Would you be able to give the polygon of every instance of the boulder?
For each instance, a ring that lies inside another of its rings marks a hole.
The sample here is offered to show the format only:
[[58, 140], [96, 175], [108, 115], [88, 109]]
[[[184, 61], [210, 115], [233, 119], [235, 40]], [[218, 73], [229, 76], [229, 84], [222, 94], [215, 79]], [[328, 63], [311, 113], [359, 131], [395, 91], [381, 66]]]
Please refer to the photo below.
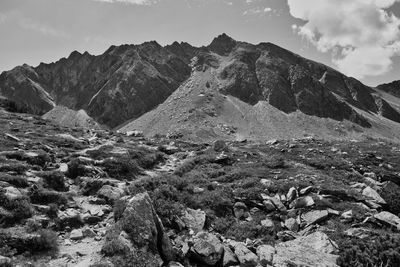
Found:
[[273, 258], [273, 266], [308, 266], [331, 267], [337, 267], [336, 262], [338, 256], [333, 254], [337, 248], [333, 241], [330, 240], [327, 235], [321, 232], [315, 232], [313, 234], [295, 239], [291, 241], [280, 243], [275, 247], [276, 253]]
[[84, 237], [83, 233], [81, 229], [75, 229], [71, 231], [70, 235], [70, 239], [73, 240], [79, 240], [84, 238]]
[[266, 200], [265, 201], [264, 199], [263, 204], [267, 212], [271, 212], [275, 210], [276, 208], [272, 201], [268, 199]]
[[296, 199], [292, 202], [290, 204], [290, 208], [302, 208], [309, 207], [315, 204], [315, 203], [312, 197], [311, 196], [307, 196], [305, 197], [301, 197]]
[[215, 142], [214, 140], [213, 146], [213, 150], [217, 152], [227, 151], [228, 150], [228, 146], [226, 145], [225, 141], [221, 140], [216, 140]]
[[328, 211], [324, 210], [316, 210], [312, 211], [302, 214], [301, 218], [305, 221], [307, 226], [310, 225], [320, 222], [326, 219], [329, 215]]
[[290, 218], [284, 221], [286, 222], [284, 223], [286, 228], [291, 231], [296, 232], [299, 230], [299, 225], [296, 219], [294, 218]]
[[262, 246], [257, 247], [257, 255], [258, 255], [261, 266], [266, 267], [272, 265], [274, 255], [276, 252], [275, 248], [269, 245], [260, 245]]
[[188, 208], [185, 212], [184, 217], [183, 215], [182, 219], [185, 224], [187, 228], [192, 229], [195, 233], [199, 232], [203, 229], [206, 219], [206, 213], [200, 209], [196, 210]]
[[298, 193], [297, 192], [296, 188], [292, 187], [291, 187], [288, 192], [286, 196], [287, 201], [291, 201], [295, 199], [296, 198]]
[[104, 198], [107, 202], [111, 204], [115, 202], [115, 201], [119, 199], [125, 194], [123, 189], [117, 187], [113, 187], [109, 185], [104, 185], [97, 193], [98, 197]]
[[164, 261], [167, 262], [174, 260], [175, 256], [173, 252], [171, 241], [167, 235], [161, 222], [154, 209], [152, 202], [148, 193], [140, 193], [128, 199], [126, 206], [121, 218], [117, 223], [117, 228], [119, 228], [126, 232], [130, 240], [135, 248], [147, 251], [151, 251], [159, 254]]
[[383, 211], [379, 213], [374, 215], [374, 218], [389, 225], [396, 227], [399, 231], [400, 229], [400, 218], [395, 215], [391, 213], [386, 211]]
[[362, 191], [363, 196], [364, 196], [368, 199], [369, 199], [374, 202], [381, 205], [385, 205], [386, 203], [386, 202], [375, 190], [368, 186]]
[[224, 245], [224, 252], [222, 264], [223, 267], [236, 266], [240, 263], [239, 262], [236, 255], [235, 254], [228, 246]]
[[262, 226], [269, 229], [273, 229], [275, 228], [275, 224], [274, 223], [271, 219], [267, 218], [261, 221], [261, 226]]
[[214, 265], [221, 260], [224, 252], [224, 247], [220, 240], [214, 235], [210, 233], [206, 232], [200, 232], [193, 237], [193, 245], [190, 250], [194, 258], [198, 259], [200, 261], [205, 264], [213, 266]]
[[248, 249], [244, 243], [240, 242], [231, 241], [230, 245], [233, 247], [234, 252], [239, 260], [240, 264], [241, 267], [256, 267], [258, 263], [258, 256]]
[[9, 186], [4, 188], [5, 192], [4, 193], [5, 197], [9, 200], [12, 201], [16, 199], [22, 198], [23, 196], [21, 192], [16, 188], [11, 186]]
[[12, 266], [11, 263], [11, 259], [9, 257], [5, 257], [0, 255], [0, 266], [5, 267]]
[[245, 219], [249, 217], [248, 207], [242, 202], [236, 202], [233, 207], [234, 214], [237, 219]]

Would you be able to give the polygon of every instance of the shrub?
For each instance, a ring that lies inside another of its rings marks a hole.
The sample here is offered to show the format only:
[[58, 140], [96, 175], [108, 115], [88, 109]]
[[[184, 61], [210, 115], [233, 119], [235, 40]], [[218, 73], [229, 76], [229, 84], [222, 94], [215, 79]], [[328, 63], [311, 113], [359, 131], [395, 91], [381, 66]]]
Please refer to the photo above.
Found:
[[38, 173], [38, 176], [42, 178], [45, 182], [46, 186], [55, 190], [60, 191], [68, 191], [68, 186], [66, 186], [65, 182], [65, 178], [63, 174], [61, 172], [57, 171], [44, 171], [46, 172], [42, 172]]
[[6, 182], [16, 187], [24, 188], [29, 186], [29, 184], [26, 178], [22, 176], [15, 176], [2, 173], [0, 173], [0, 181]]
[[400, 186], [394, 183], [391, 182], [385, 186], [384, 187], [380, 193], [381, 197], [386, 201], [387, 205], [387, 209], [392, 213], [398, 215], [400, 214]]
[[239, 221], [231, 225], [231, 226], [226, 233], [226, 237], [234, 239], [238, 241], [245, 241], [247, 238], [254, 239], [260, 238], [266, 241], [270, 241], [274, 239], [274, 234], [276, 234], [269, 229], [268, 229], [260, 225], [253, 221], [249, 222], [245, 222]]
[[30, 199], [31, 203], [36, 204], [47, 204], [54, 203], [59, 205], [63, 205], [67, 204], [68, 200], [64, 194], [55, 191], [49, 190], [41, 189], [30, 193]]
[[400, 237], [397, 235], [393, 236], [385, 235], [384, 236], [377, 234], [364, 239], [354, 238], [343, 239], [339, 244], [339, 257], [337, 261], [337, 264], [344, 267], [350, 267], [357, 266], [355, 267], [370, 266], [382, 266], [395, 267], [400, 266]]
[[86, 173], [85, 165], [81, 163], [79, 159], [72, 159], [68, 164], [68, 171], [66, 174], [68, 178], [74, 179], [80, 176], [84, 176]]
[[28, 165], [24, 163], [10, 161], [6, 163], [0, 164], [0, 172], [14, 172], [18, 174], [22, 174], [26, 172], [28, 169]]
[[33, 248], [32, 249], [37, 252], [46, 251], [54, 252], [58, 251], [58, 234], [51, 230], [43, 229], [38, 231], [39, 236], [37, 238]]
[[123, 157], [125, 158], [117, 158], [119, 159], [110, 158], [106, 159], [101, 165], [108, 174], [110, 177], [121, 180], [125, 179], [130, 181], [135, 179], [136, 175], [140, 173], [142, 171], [141, 170], [136, 161], [129, 158]]
[[3, 216], [0, 219], [0, 224], [4, 224], [8, 225], [11, 224], [15, 224], [19, 222], [24, 219], [31, 217], [33, 215], [33, 211], [32, 207], [29, 202], [26, 198], [20, 198], [12, 200], [10, 200], [6, 197], [4, 193], [0, 193], [0, 206], [4, 208], [9, 211], [9, 215]]

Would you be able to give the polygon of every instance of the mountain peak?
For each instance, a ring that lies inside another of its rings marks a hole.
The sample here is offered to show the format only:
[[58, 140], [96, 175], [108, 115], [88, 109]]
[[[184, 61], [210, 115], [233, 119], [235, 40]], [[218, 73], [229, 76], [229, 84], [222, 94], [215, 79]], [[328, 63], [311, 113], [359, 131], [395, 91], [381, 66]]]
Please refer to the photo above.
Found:
[[208, 47], [211, 51], [215, 52], [218, 54], [229, 54], [236, 45], [237, 43], [238, 42], [226, 34], [224, 33], [222, 33], [222, 34], [215, 38], [213, 40], [211, 43]]

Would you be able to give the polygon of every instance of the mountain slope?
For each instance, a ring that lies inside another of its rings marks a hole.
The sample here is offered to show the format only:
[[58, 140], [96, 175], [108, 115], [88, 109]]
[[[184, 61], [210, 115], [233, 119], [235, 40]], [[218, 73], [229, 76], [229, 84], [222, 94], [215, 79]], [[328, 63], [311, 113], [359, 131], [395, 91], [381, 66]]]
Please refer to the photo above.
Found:
[[[156, 117], [175, 117], [198, 107], [212, 110], [224, 105], [227, 99], [238, 99], [248, 107], [247, 111], [268, 120], [258, 109], [266, 104], [270, 105], [273, 111], [286, 116], [298, 114], [303, 117], [312, 116], [339, 121], [347, 120], [362, 127], [371, 127], [373, 123], [360, 113], [375, 114], [373, 118], [384, 117], [400, 123], [400, 114], [393, 104], [383, 100], [375, 90], [322, 64], [304, 58], [269, 42], [256, 45], [237, 41], [223, 34], [213, 40], [208, 47], [195, 48], [186, 43], [176, 43], [163, 47], [154, 41], [136, 45], [111, 46], [103, 55], [95, 56], [85, 53], [73, 52], [69, 57], [50, 64], [41, 64], [35, 68], [24, 65], [1, 75], [0, 84], [0, 92], [2, 96], [24, 107], [25, 111], [37, 114], [43, 114], [59, 104], [74, 110], [84, 109], [88, 115], [100, 123], [112, 127], [120, 125], [129, 125], [129, 121], [139, 119], [141, 128], [150, 128], [143, 123], [150, 117], [139, 118], [148, 111]], [[205, 93], [213, 95], [210, 103], [197, 97]], [[27, 98], [23, 96], [37, 93], [32, 102], [26, 103]], [[188, 123], [197, 123], [192, 114], [187, 119]], [[215, 107], [211, 107], [215, 98], [219, 104]], [[168, 124], [168, 122], [149, 123], [155, 125]], [[177, 107], [171, 109], [171, 100]], [[185, 103], [176, 100], [178, 95]], [[261, 119], [253, 116], [256, 122]], [[168, 114], [159, 114], [160, 110]], [[9, 93], [13, 90], [19, 93]]]
[[393, 81], [393, 82], [385, 84], [380, 84], [382, 85], [377, 86], [377, 89], [391, 94], [397, 97], [400, 97], [400, 81]]

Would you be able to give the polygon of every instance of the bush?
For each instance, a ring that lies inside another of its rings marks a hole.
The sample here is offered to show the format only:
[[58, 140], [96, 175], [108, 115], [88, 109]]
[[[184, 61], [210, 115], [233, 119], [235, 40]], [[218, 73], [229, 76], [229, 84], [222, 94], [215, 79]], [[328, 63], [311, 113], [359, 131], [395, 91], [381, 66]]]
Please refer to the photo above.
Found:
[[226, 237], [234, 239], [237, 241], [245, 241], [247, 238], [254, 239], [260, 238], [264, 241], [271, 241], [275, 239], [274, 237], [275, 233], [269, 229], [266, 228], [256, 223], [255, 221], [247, 222], [238, 221], [231, 225], [229, 229], [228, 229], [226, 233]]
[[22, 174], [26, 172], [28, 169], [28, 165], [24, 163], [16, 162], [11, 162], [11, 161], [9, 162], [0, 164], [0, 172], [14, 172], [18, 174]]
[[29, 186], [28, 180], [25, 177], [21, 176], [15, 176], [2, 173], [0, 175], [0, 181], [6, 182], [16, 187], [23, 188], [25, 188]]
[[61, 172], [57, 171], [45, 171], [37, 174], [40, 177], [44, 180], [47, 187], [50, 188], [51, 188], [57, 191], [64, 191], [62, 192], [68, 191], [68, 186], [66, 186], [65, 182], [65, 178], [63, 174]]
[[84, 176], [86, 173], [85, 165], [81, 163], [79, 159], [72, 159], [68, 164], [68, 171], [66, 174], [68, 178], [74, 179], [80, 176]]
[[110, 158], [106, 159], [101, 165], [108, 174], [110, 177], [121, 180], [125, 179], [129, 181], [131, 181], [135, 179], [136, 175], [138, 175], [141, 171], [141, 170], [136, 161], [126, 157], [124, 158], [117, 158], [119, 159]]
[[394, 267], [400, 266], [400, 239], [399, 235], [392, 236], [388, 235], [383, 236], [378, 234], [364, 239], [354, 238], [343, 239], [339, 244], [339, 257], [337, 261], [338, 265], [345, 267], [381, 266]]
[[32, 207], [29, 202], [26, 198], [18, 198], [20, 199], [9, 200], [1, 191], [0, 196], [0, 206], [9, 211], [9, 215], [3, 215], [0, 219], [0, 224], [4, 224], [7, 225], [11, 224], [15, 224], [19, 222], [24, 219], [31, 217], [33, 215], [33, 211]]
[[31, 191], [30, 198], [31, 203], [36, 204], [42, 204], [46, 205], [47, 204], [54, 203], [59, 205], [63, 205], [67, 204], [68, 200], [64, 194], [54, 191], [42, 189], [32, 192]]
[[381, 197], [386, 201], [388, 211], [398, 216], [400, 215], [400, 186], [391, 182], [385, 186], [380, 193]]
[[32, 249], [34, 253], [35, 252], [40, 252], [44, 251], [57, 252], [58, 250], [58, 234], [52, 230], [42, 229], [37, 232], [39, 235]]

